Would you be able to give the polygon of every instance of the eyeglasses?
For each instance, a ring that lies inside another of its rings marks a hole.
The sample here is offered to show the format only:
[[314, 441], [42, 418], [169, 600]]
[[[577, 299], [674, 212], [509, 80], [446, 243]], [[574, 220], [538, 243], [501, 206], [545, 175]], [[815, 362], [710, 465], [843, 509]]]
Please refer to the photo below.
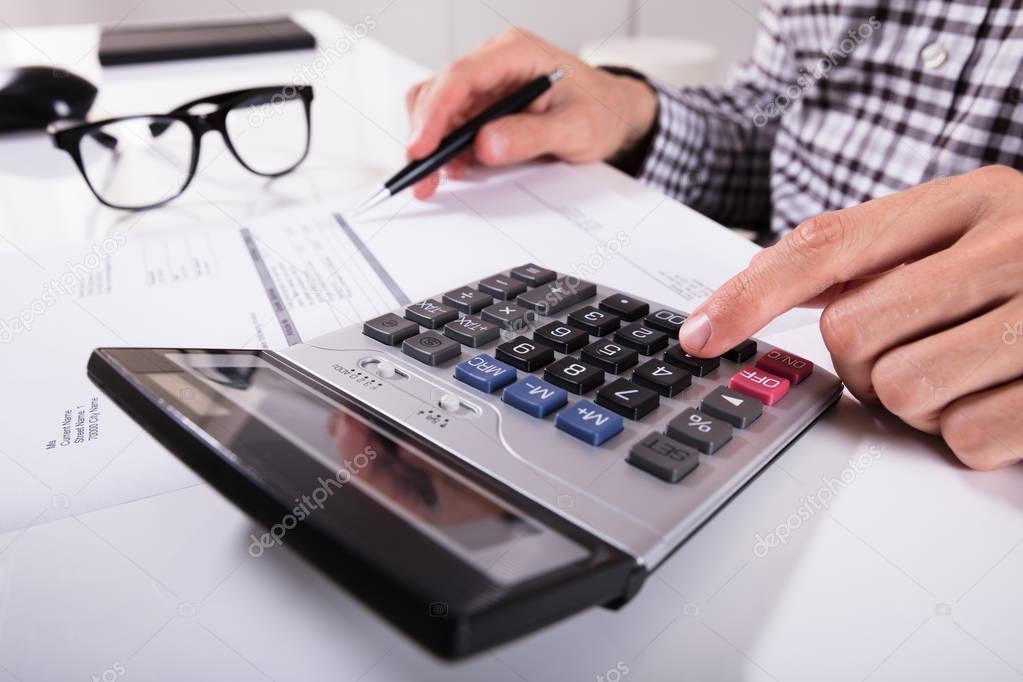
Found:
[[191, 101], [166, 114], [128, 116], [49, 129], [56, 147], [69, 153], [97, 199], [111, 208], [138, 210], [157, 207], [179, 196], [190, 184], [198, 167], [201, 137], [212, 129], [219, 132], [233, 156], [250, 172], [267, 177], [281, 176], [294, 170], [307, 156], [310, 140], [310, 106], [314, 93], [310, 86], [286, 85], [233, 91]]

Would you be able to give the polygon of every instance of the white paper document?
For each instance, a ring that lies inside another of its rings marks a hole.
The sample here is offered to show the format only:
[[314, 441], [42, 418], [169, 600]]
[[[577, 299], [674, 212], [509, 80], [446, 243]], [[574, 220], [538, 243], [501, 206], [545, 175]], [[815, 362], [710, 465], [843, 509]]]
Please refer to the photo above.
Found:
[[0, 478], [4, 483], [4, 495], [0, 496], [0, 532], [197, 484], [197, 478], [137, 426], [87, 379], [85, 369], [90, 350], [102, 346], [281, 348], [407, 303], [407, 299], [340, 216], [324, 207], [284, 211], [243, 225], [196, 227], [150, 233], [114, 232], [99, 242], [75, 247], [0, 255], [0, 376], [3, 380], [0, 402], [4, 423], [0, 436]]

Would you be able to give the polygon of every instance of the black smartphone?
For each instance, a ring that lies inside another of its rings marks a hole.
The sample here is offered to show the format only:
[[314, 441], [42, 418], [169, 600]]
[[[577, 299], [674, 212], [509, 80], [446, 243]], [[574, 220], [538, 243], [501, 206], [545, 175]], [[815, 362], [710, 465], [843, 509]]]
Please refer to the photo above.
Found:
[[289, 18], [281, 17], [255, 20], [227, 22], [202, 22], [179, 24], [120, 25], [102, 28], [99, 50], [99, 62], [106, 66], [289, 50], [315, 48], [316, 41], [313, 35]]

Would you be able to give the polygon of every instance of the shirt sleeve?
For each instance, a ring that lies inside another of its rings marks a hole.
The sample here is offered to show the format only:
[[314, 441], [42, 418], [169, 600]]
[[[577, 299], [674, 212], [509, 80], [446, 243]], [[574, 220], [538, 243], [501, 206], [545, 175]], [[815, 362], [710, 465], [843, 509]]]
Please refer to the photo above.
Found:
[[799, 75], [794, 67], [792, 55], [779, 32], [780, 0], [766, 0], [762, 6], [759, 29], [752, 58], [735, 69], [724, 86], [677, 89], [649, 80], [657, 94], [659, 107], [647, 154], [639, 167], [638, 178], [725, 225], [765, 230], [769, 228], [771, 208], [770, 157], [781, 114], [778, 97], [791, 88]]

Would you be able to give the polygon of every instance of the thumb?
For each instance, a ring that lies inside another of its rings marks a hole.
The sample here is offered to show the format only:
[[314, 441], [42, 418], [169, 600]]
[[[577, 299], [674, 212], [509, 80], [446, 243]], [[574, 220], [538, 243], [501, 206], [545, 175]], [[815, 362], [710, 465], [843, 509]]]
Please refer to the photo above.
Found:
[[515, 164], [548, 154], [556, 154], [565, 138], [569, 117], [562, 112], [522, 113], [503, 117], [484, 126], [477, 135], [474, 147], [475, 155], [479, 162], [488, 166], [498, 166]]

